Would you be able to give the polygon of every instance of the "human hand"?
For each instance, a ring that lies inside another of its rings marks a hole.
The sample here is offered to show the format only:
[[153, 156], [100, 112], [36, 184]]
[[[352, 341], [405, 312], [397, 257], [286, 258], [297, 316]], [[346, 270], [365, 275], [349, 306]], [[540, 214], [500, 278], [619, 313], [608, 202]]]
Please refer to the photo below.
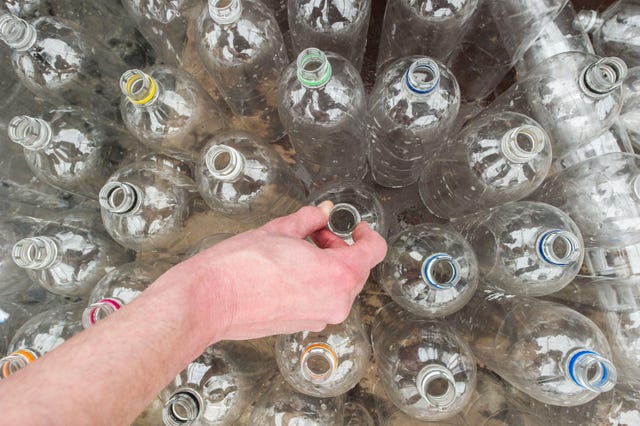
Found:
[[[304, 207], [294, 214], [276, 219], [257, 229], [243, 233], [222, 242], [178, 265], [186, 273], [197, 271], [201, 285], [208, 287], [211, 298], [201, 302], [209, 304], [212, 318], [223, 318], [222, 323], [215, 326], [216, 332], [212, 340], [257, 338], [268, 335], [299, 332], [303, 330], [320, 331], [328, 324], [338, 324], [346, 319], [354, 300], [366, 282], [371, 268], [384, 259], [386, 251], [386, 241], [365, 222], [359, 224], [352, 235], [355, 243], [351, 246], [325, 228], [333, 203], [325, 202], [316, 207]], [[317, 245], [306, 241], [309, 236]]]

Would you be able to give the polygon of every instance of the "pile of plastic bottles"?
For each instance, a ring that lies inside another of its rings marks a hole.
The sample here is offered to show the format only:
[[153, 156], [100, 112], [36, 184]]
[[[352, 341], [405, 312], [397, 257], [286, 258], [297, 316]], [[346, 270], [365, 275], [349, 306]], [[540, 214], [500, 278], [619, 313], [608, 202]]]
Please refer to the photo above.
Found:
[[[0, 88], [0, 354], [0, 378], [9, 376], [131, 301], [171, 266], [231, 236], [307, 205], [333, 200], [328, 228], [349, 243], [356, 225], [364, 220], [387, 239], [390, 249], [346, 321], [319, 332], [303, 332], [252, 341], [222, 342], [211, 346], [170, 384], [138, 419], [137, 424], [196, 425], [407, 425], [435, 423], [453, 425], [640, 425], [640, 157], [633, 152], [640, 149], [640, 0], [617, 0], [604, 11], [576, 10], [568, 0], [392, 0], [372, 6], [372, 0], [60, 0], [5, 0], [0, 3]], [[398, 213], [409, 209], [425, 220], [406, 221]]]

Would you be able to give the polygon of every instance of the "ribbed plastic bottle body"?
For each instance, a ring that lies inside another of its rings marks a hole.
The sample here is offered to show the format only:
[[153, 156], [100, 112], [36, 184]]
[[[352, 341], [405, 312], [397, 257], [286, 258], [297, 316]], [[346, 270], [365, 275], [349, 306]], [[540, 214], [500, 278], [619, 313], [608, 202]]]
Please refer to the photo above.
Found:
[[613, 125], [619, 113], [622, 103], [620, 86], [627, 73], [625, 64], [617, 58], [602, 58], [588, 53], [578, 52], [568, 52], [554, 56], [540, 64], [498, 97], [481, 115], [503, 111], [519, 112], [536, 120], [547, 132], [552, 142], [554, 160], [560, 158], [601, 134]]
[[275, 349], [277, 363], [281, 373], [287, 382], [298, 391], [305, 394], [321, 398], [326, 397], [334, 397], [345, 393], [356, 385], [365, 375], [369, 366], [369, 360], [371, 353], [368, 337], [365, 332], [363, 323], [356, 309], [352, 309], [348, 318], [340, 324], [328, 326], [320, 332], [311, 332], [305, 331], [289, 335], [279, 335], [276, 340]]
[[622, 107], [620, 111], [619, 122], [625, 129], [633, 146], [640, 149], [640, 67], [630, 68], [626, 78], [622, 85]]
[[439, 217], [449, 219], [524, 198], [536, 189], [547, 175], [551, 162], [552, 153], [551, 142], [545, 131], [537, 122], [523, 115], [510, 112], [504, 112], [477, 118], [469, 123], [458, 133], [441, 146], [435, 155], [427, 158], [418, 186], [421, 199], [429, 211]]
[[306, 425], [338, 425], [343, 423], [344, 403], [344, 397], [340, 396], [332, 398], [318, 398], [300, 393], [294, 390], [281, 376], [277, 376], [268, 391], [257, 400], [251, 414], [249, 424], [260, 425], [277, 424], [281, 423], [291, 425], [297, 424]]
[[592, 321], [566, 306], [528, 297], [511, 295], [490, 290], [479, 290], [471, 301], [456, 316], [457, 328], [466, 338], [478, 360], [505, 380], [523, 392], [544, 403], [562, 406], [574, 406], [584, 404], [614, 387], [617, 379], [616, 367], [610, 361], [611, 351], [604, 335]]
[[541, 1], [519, 0], [509, 0], [500, 2], [488, 1], [481, 1], [468, 24], [467, 29], [457, 50], [451, 57], [449, 64], [460, 85], [463, 98], [470, 101], [484, 98], [491, 94], [511, 68], [524, 54], [526, 50], [544, 29], [560, 12], [567, 2], [566, 0], [547, 0]]
[[539, 296], [560, 290], [574, 279], [580, 269], [584, 255], [584, 245], [579, 228], [568, 215], [553, 206], [536, 202], [522, 201], [507, 204], [454, 220], [452, 224], [470, 243], [477, 256], [481, 282], [489, 286], [501, 289], [510, 293], [531, 296]]
[[379, 269], [379, 280], [386, 292], [402, 307], [421, 317], [434, 318], [448, 315], [462, 308], [473, 296], [478, 284], [478, 268], [475, 254], [467, 241], [459, 234], [445, 227], [427, 224], [408, 227], [390, 240], [386, 256]]
[[387, 2], [381, 34], [377, 63], [378, 70], [383, 70], [393, 61], [411, 55], [424, 55], [445, 63], [456, 48], [462, 37], [467, 24], [475, 11], [479, 0], [446, 1], [434, 2], [427, 0], [412, 1], [402, 0], [391, 0]]
[[395, 61], [378, 78], [371, 94], [368, 105], [370, 142], [369, 162], [374, 180], [379, 184], [386, 187], [405, 187], [417, 181], [425, 160], [435, 153], [437, 148], [451, 128], [458, 113], [460, 102], [460, 91], [455, 78], [446, 67], [437, 61], [424, 57], [413, 56]]
[[301, 207], [305, 196], [305, 188], [289, 166], [283, 161], [272, 147], [248, 133], [234, 131], [221, 134], [207, 140], [196, 167], [196, 181], [201, 195], [210, 208], [226, 216], [247, 220], [258, 226], [274, 217], [289, 214]]
[[571, 3], [569, 0], [555, 19], [546, 25], [536, 40], [530, 46], [526, 51], [524, 55], [515, 65], [516, 70], [520, 76], [523, 76], [547, 59], [559, 54], [574, 51], [594, 54], [594, 50], [588, 36], [584, 30], [579, 26], [573, 25], [577, 15]]
[[383, 206], [373, 189], [359, 182], [351, 181], [346, 181], [338, 184], [330, 184], [319, 188], [311, 193], [308, 198], [309, 205], [317, 205], [326, 200], [332, 201], [334, 205], [329, 218], [327, 228], [351, 245], [353, 242], [352, 235], [359, 222], [366, 221], [372, 229], [386, 237], [388, 230], [388, 220]]
[[205, 139], [225, 130], [227, 119], [215, 103], [193, 77], [181, 70], [164, 66], [155, 66], [143, 72], [135, 69], [127, 72], [121, 77], [121, 90], [124, 95], [120, 104], [120, 110], [123, 121], [130, 132], [141, 142], [156, 152], [166, 154], [187, 161], [196, 161]]
[[[367, 170], [366, 154], [368, 149], [366, 117], [366, 103], [363, 83], [356, 69], [341, 56], [311, 48], [302, 52], [295, 63], [291, 64], [281, 78], [278, 91], [278, 107], [280, 118], [295, 148], [297, 158], [311, 175], [313, 183], [320, 184], [327, 181], [349, 179], [358, 180], [363, 178]], [[321, 68], [323, 72], [316, 72], [316, 68]]]
[[190, 425], [233, 424], [250, 405], [266, 373], [270, 373], [273, 367], [265, 361], [251, 343], [239, 341], [227, 341], [210, 346], [196, 359], [192, 362], [159, 394], [164, 403], [163, 416], [164, 424], [169, 426]]
[[288, 0], [289, 26], [294, 50], [297, 55], [305, 49], [313, 47], [328, 52], [333, 52], [347, 59], [359, 71], [362, 67], [367, 37], [372, 0], [349, 0], [341, 2], [320, 2], [313, 0]]
[[474, 358], [468, 345], [450, 328], [441, 321], [422, 319], [402, 310], [397, 304], [387, 304], [377, 312], [372, 330], [372, 339], [375, 357], [381, 382], [389, 399], [404, 412], [415, 418], [425, 421], [434, 421], [453, 417], [461, 411], [472, 396], [476, 383], [476, 367]]
[[640, 156], [628, 153], [611, 153], [587, 160], [546, 179], [530, 198], [551, 204], [566, 212], [576, 222], [583, 236], [586, 247], [604, 247], [609, 248], [629, 246], [640, 242], [640, 169]]
[[[241, 0], [209, 0], [209, 7], [205, 7], [198, 21], [197, 34], [197, 50], [205, 67], [215, 82], [222, 95], [234, 114], [243, 117], [261, 117], [263, 128], [253, 130], [261, 137], [271, 142], [283, 136], [284, 132], [278, 116], [276, 100], [278, 80], [288, 65], [288, 59], [282, 35], [272, 12], [261, 2]], [[226, 19], [230, 10], [234, 12], [235, 20]]]
[[51, 109], [38, 118], [26, 116], [15, 116], [9, 124], [9, 139], [23, 146], [26, 161], [35, 176], [56, 188], [89, 198], [97, 199], [99, 190], [113, 172], [119, 167], [125, 156], [124, 146], [134, 145], [129, 135], [122, 129], [86, 110], [71, 106]]

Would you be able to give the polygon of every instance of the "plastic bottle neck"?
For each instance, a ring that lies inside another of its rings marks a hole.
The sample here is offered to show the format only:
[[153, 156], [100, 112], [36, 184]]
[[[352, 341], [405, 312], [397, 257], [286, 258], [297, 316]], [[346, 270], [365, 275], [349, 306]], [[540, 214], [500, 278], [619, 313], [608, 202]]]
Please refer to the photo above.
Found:
[[10, 14], [7, 14], [0, 16], [0, 38], [11, 48], [17, 51], [26, 51], [32, 48], [36, 41], [37, 35], [35, 28], [24, 20]]
[[172, 426], [188, 425], [193, 423], [200, 415], [203, 406], [202, 397], [195, 390], [188, 388], [183, 388], [177, 390], [165, 404], [163, 408], [162, 416], [165, 425]]
[[576, 350], [569, 354], [566, 361], [566, 372], [570, 379], [579, 386], [598, 393], [610, 391], [614, 387], [617, 381], [617, 371], [612, 362], [593, 351], [582, 348]]
[[585, 68], [580, 79], [580, 86], [585, 94], [596, 97], [605, 95], [610, 93], [622, 84], [627, 75], [628, 71], [627, 66], [623, 60], [615, 57], [604, 57], [592, 63]]
[[21, 349], [13, 352], [0, 360], [0, 377], [6, 378], [38, 359], [38, 356], [36, 352], [29, 349]]
[[82, 320], [82, 324], [85, 329], [89, 328], [105, 317], [120, 309], [125, 304], [121, 301], [114, 298], [106, 298], [90, 305], [83, 311]]
[[433, 60], [429, 58], [420, 58], [411, 64], [411, 66], [406, 71], [404, 79], [404, 86], [411, 94], [422, 96], [427, 95], [438, 89], [440, 82], [440, 72], [438, 64]]
[[604, 24], [604, 20], [599, 15], [597, 11], [593, 10], [582, 10], [578, 12], [576, 17], [573, 22], [573, 26], [575, 29], [582, 30], [588, 33], [592, 33], [596, 31]]
[[561, 266], [568, 265], [579, 260], [582, 250], [582, 246], [578, 237], [571, 232], [558, 229], [553, 229], [544, 232], [540, 235], [537, 242], [538, 254], [543, 261], [552, 265]]
[[449, 369], [442, 365], [438, 364], [429, 364], [420, 370], [416, 378], [416, 386], [419, 393], [430, 405], [441, 409], [445, 409], [450, 406], [455, 402], [458, 395], [455, 385], [455, 379], [453, 373]]
[[149, 107], [155, 104], [159, 98], [162, 90], [161, 86], [154, 78], [140, 70], [133, 69], [125, 72], [120, 79], [120, 85], [121, 91], [133, 105], [141, 107]]
[[544, 148], [548, 138], [546, 132], [542, 129], [538, 127], [530, 125], [523, 125], [512, 129], [505, 133], [501, 141], [501, 150], [504, 156], [509, 160], [515, 163], [522, 164], [534, 159]]
[[332, 75], [332, 68], [324, 52], [315, 48], [309, 48], [302, 51], [297, 58], [297, 78], [303, 86], [314, 89], [324, 87], [330, 79]]
[[459, 270], [460, 268], [458, 262], [450, 255], [443, 253], [438, 253], [429, 256], [423, 262], [421, 270], [421, 275], [424, 282], [434, 289], [439, 290], [447, 289], [456, 285], [460, 279]]
[[222, 25], [234, 23], [239, 19], [242, 13], [242, 7], [241, 0], [208, 0], [208, 8], [210, 17], [217, 23]]
[[109, 182], [102, 187], [99, 194], [99, 202], [102, 208], [111, 213], [117, 215], [131, 215], [136, 213], [142, 203], [143, 197], [142, 191], [134, 185], [129, 183], [116, 181], [114, 182]]
[[337, 203], [331, 210], [329, 215], [327, 227], [331, 232], [344, 239], [351, 237], [357, 226], [361, 221], [361, 216], [358, 210], [350, 204], [346, 203]]
[[239, 178], [243, 173], [245, 167], [246, 161], [245, 157], [237, 150], [226, 145], [213, 145], [207, 152], [205, 156], [205, 164], [208, 170], [215, 179], [223, 181], [233, 181]]
[[58, 259], [59, 248], [55, 240], [49, 237], [43, 236], [39, 236], [22, 239], [13, 246], [12, 253], [12, 257], [15, 263], [20, 267], [25, 269], [40, 270], [48, 268], [55, 264]]
[[43, 149], [50, 144], [52, 137], [52, 130], [49, 124], [45, 121], [40, 119], [23, 115], [12, 118], [8, 127], [8, 133], [9, 139], [13, 142], [21, 145], [25, 148], [29, 150], [35, 151]]
[[333, 348], [329, 345], [325, 343], [312, 343], [305, 348], [300, 358], [302, 375], [308, 380], [315, 383], [322, 383], [327, 381], [333, 374], [336, 370], [338, 365], [338, 358]]

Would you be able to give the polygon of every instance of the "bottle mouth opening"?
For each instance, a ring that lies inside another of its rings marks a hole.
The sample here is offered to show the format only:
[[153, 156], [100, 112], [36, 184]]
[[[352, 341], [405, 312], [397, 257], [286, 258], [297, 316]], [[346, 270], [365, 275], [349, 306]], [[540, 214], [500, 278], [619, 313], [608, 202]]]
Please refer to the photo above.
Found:
[[304, 50], [298, 55], [297, 62], [297, 76], [300, 83], [309, 88], [319, 88], [324, 86], [329, 80], [332, 74], [332, 68], [324, 52], [316, 48], [309, 48]]
[[157, 99], [159, 93], [157, 83], [152, 77], [140, 70], [136, 69], [132, 69], [125, 72], [120, 79], [120, 87], [123, 94], [133, 103], [137, 105], [146, 105], [151, 103]]
[[0, 373], [2, 378], [6, 378], [35, 361], [38, 357], [36, 353], [28, 349], [20, 349], [1, 359], [0, 360]]
[[214, 178], [221, 180], [232, 180], [237, 178], [242, 172], [245, 166], [245, 160], [243, 155], [235, 149], [225, 145], [215, 145], [208, 150], [205, 156], [205, 163], [207, 168]]
[[13, 117], [10, 121], [8, 127], [8, 133], [9, 139], [13, 142], [21, 145], [25, 148], [31, 150], [38, 150], [47, 146], [51, 140], [52, 131], [49, 125], [46, 121], [40, 119], [24, 115]]
[[335, 371], [337, 367], [338, 361], [337, 355], [331, 346], [325, 343], [313, 343], [306, 347], [301, 356], [301, 368], [303, 376], [308, 380], [315, 383], [322, 383], [329, 379]]
[[0, 16], [0, 39], [6, 43], [9, 47], [18, 51], [25, 51], [30, 49], [34, 45], [37, 38], [37, 33], [34, 27], [26, 21], [11, 14], [6, 14]]
[[578, 260], [581, 254], [582, 250], [581, 244], [579, 238], [571, 232], [557, 229], [545, 232], [539, 238], [537, 246], [539, 255], [545, 262], [559, 266], [566, 266]]
[[50, 237], [33, 237], [22, 239], [15, 244], [12, 249], [12, 258], [16, 265], [22, 268], [37, 270], [45, 269], [51, 266], [57, 258], [58, 252], [58, 248], [56, 244]]
[[460, 268], [458, 262], [450, 255], [443, 253], [437, 253], [426, 258], [422, 265], [421, 272], [423, 281], [431, 287], [438, 290], [447, 289], [453, 287], [459, 282], [460, 276], [458, 272]]
[[615, 57], [605, 57], [587, 66], [584, 71], [580, 80], [582, 89], [587, 93], [596, 96], [603, 96], [611, 92], [621, 85], [626, 77], [628, 72], [627, 66], [622, 59]]
[[438, 64], [433, 60], [429, 58], [420, 58], [411, 64], [405, 75], [406, 86], [413, 92], [419, 94], [426, 94], [433, 91], [439, 87], [440, 77], [440, 72]]
[[208, 0], [209, 15], [214, 21], [220, 24], [229, 24], [235, 22], [240, 16], [242, 12], [242, 6], [240, 0]]
[[456, 401], [457, 395], [457, 391], [455, 385], [455, 379], [452, 372], [447, 368], [441, 365], [430, 364], [423, 368], [419, 373], [416, 379], [417, 388], [421, 396], [432, 406], [443, 409], [449, 407]]
[[507, 132], [502, 139], [501, 148], [506, 158], [515, 163], [524, 163], [533, 159], [543, 150], [548, 139], [546, 132], [542, 129], [536, 126], [530, 125], [524, 125], [512, 129]]
[[83, 311], [82, 320], [82, 326], [86, 329], [94, 325], [98, 322], [122, 307], [123, 303], [115, 299], [107, 298], [99, 301], [90, 305]]
[[162, 413], [165, 425], [174, 426], [189, 424], [193, 423], [199, 416], [203, 405], [201, 396], [192, 389], [182, 388], [177, 390], [165, 404]]
[[353, 205], [346, 203], [338, 203], [332, 208], [330, 212], [327, 226], [330, 231], [342, 238], [350, 238], [357, 226], [362, 220], [359, 212]]
[[102, 208], [113, 214], [122, 215], [134, 214], [140, 207], [142, 200], [142, 195], [140, 190], [134, 185], [124, 182], [107, 182], [100, 191], [99, 196], [99, 202]]
[[579, 386], [595, 392], [606, 392], [612, 389], [617, 382], [617, 371], [614, 365], [607, 359], [595, 352], [585, 349], [581, 349], [573, 352], [569, 357], [567, 370], [573, 382]]

